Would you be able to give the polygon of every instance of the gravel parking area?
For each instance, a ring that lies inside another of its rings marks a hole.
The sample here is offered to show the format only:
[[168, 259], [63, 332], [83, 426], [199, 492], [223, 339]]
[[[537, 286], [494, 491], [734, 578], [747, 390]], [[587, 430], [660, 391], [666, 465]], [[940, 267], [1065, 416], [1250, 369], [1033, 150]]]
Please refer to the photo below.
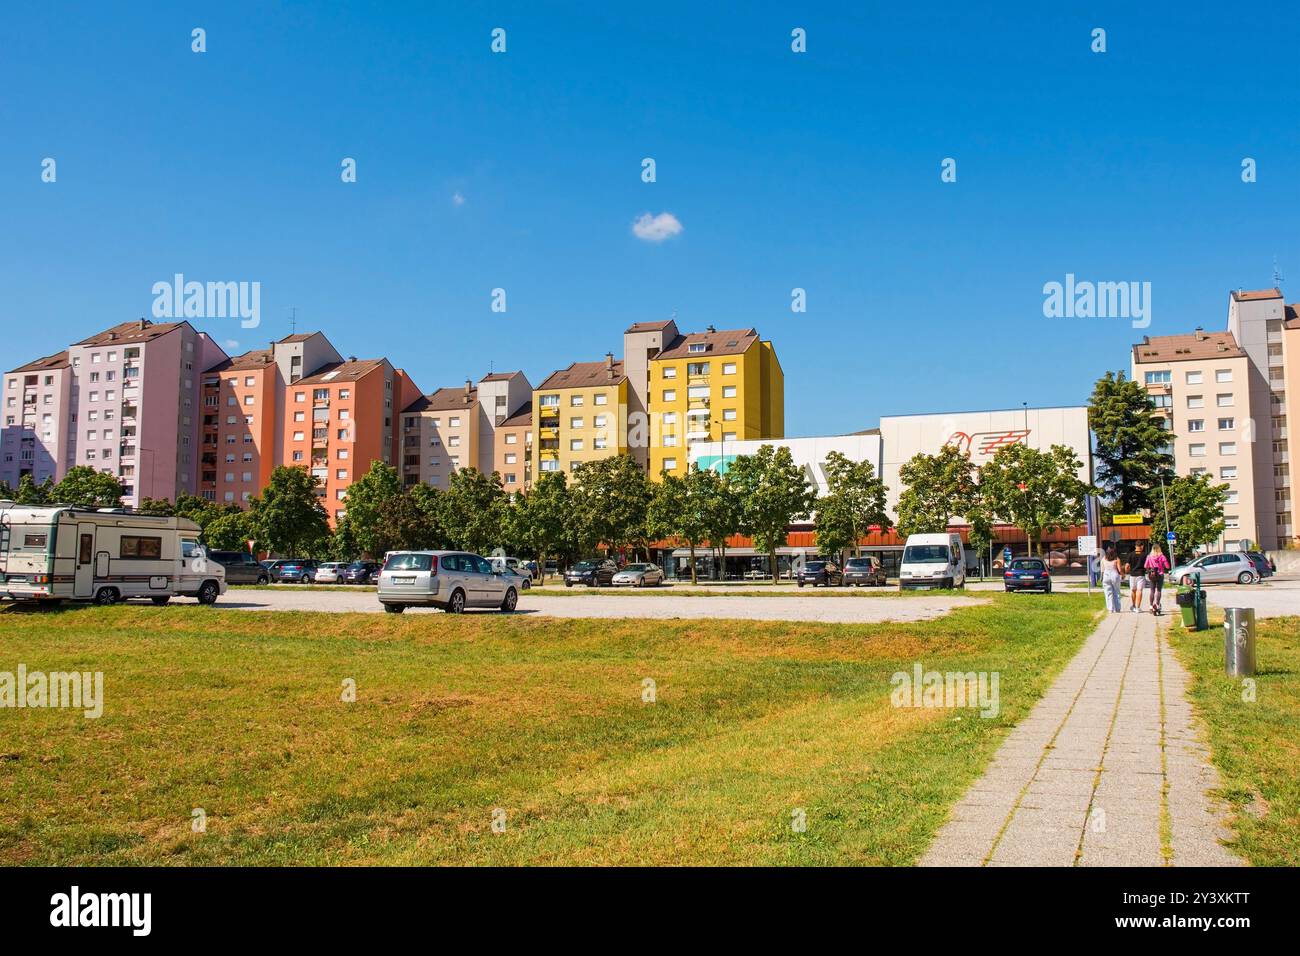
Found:
[[[569, 618], [709, 618], [847, 623], [907, 622], [934, 619], [955, 608], [987, 603], [981, 598], [943, 595], [885, 596], [875, 599], [847, 596], [843, 598], [791, 596], [787, 597], [692, 596], [679, 598], [625, 594], [603, 596], [531, 596], [525, 591], [520, 595], [517, 613]], [[221, 608], [261, 611], [382, 612], [382, 608], [372, 590], [358, 592], [260, 589], [239, 589], [222, 596], [217, 605]], [[436, 610], [411, 609], [406, 613], [442, 613]]]

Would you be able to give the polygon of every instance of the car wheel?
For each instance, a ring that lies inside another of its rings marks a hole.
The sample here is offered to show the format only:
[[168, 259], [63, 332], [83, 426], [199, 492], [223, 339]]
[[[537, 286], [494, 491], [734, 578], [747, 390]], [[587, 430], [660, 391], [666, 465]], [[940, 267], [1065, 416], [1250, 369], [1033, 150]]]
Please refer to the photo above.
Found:
[[504, 612], [513, 612], [517, 606], [518, 596], [515, 587], [510, 587], [507, 591], [500, 608]]
[[1254, 583], [1255, 575], [1248, 571], [1243, 571], [1238, 575], [1237, 582], [1244, 585]]
[[565, 583], [565, 587], [567, 588], [571, 588], [574, 584], [570, 581], [566, 580]]
[[95, 599], [95, 603], [102, 606], [109, 606], [117, 603], [120, 599], [120, 594], [115, 588], [107, 587], [102, 587], [96, 594]]
[[447, 609], [447, 613], [460, 614], [464, 612], [465, 608], [465, 595], [461, 590], [457, 589], [452, 594]]
[[168, 604], [170, 600], [170, 594], [165, 596], [155, 596], [150, 599], [157, 606], [164, 606]]
[[220, 589], [215, 581], [205, 581], [197, 593], [197, 599], [200, 604], [205, 605], [211, 605], [215, 604], [220, 593]]
[[386, 603], [383, 605], [385, 613], [403, 613], [406, 605]]
[[526, 590], [530, 589], [531, 585], [530, 581], [524, 580], [522, 583], [522, 590]]
[[256, 585], [264, 585], [269, 584], [269, 577], [264, 574], [258, 576], [256, 580]]
[[804, 587], [804, 583], [801, 579], [797, 584], [797, 587], [801, 589]]
[[1189, 575], [1184, 575], [1179, 582], [1183, 586], [1191, 586], [1192, 582], [1192, 577]]

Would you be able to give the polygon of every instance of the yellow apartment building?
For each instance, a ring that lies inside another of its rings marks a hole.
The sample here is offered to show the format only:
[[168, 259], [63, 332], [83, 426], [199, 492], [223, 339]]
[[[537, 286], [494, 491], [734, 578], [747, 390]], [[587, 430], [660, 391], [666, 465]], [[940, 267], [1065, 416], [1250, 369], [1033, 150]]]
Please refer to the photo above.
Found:
[[532, 475], [533, 481], [550, 472], [562, 471], [572, 475], [573, 465], [627, 453], [627, 420], [628, 380], [621, 361], [615, 361], [611, 352], [607, 354], [604, 361], [575, 363], [550, 375], [533, 393], [532, 418], [535, 435], [532, 448], [533, 462]]

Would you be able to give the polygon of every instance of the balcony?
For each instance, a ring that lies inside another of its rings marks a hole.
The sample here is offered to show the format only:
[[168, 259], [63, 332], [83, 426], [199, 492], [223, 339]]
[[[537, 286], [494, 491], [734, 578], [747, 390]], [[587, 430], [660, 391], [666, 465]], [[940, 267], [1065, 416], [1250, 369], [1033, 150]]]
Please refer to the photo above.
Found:
[[558, 460], [559, 448], [548, 448], [544, 447], [539, 449], [539, 457], [543, 460]]
[[313, 429], [312, 436], [313, 445], [327, 446], [329, 439], [328, 432], [328, 428]]

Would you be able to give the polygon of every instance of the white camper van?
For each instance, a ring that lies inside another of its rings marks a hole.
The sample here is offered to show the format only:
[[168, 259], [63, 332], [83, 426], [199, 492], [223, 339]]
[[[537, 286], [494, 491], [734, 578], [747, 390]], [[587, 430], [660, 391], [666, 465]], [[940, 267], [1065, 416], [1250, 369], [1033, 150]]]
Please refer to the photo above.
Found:
[[966, 571], [964, 551], [960, 535], [956, 533], [910, 534], [906, 542], [899, 570], [900, 590], [919, 588], [963, 588], [965, 583]]
[[15, 601], [90, 601], [107, 606], [129, 598], [148, 598], [161, 606], [177, 595], [195, 596], [201, 604], [213, 604], [227, 588], [223, 566], [210, 559], [198, 540], [200, 528], [189, 519], [135, 514], [116, 509], [97, 510], [64, 506], [26, 506], [0, 500], [0, 595]]

